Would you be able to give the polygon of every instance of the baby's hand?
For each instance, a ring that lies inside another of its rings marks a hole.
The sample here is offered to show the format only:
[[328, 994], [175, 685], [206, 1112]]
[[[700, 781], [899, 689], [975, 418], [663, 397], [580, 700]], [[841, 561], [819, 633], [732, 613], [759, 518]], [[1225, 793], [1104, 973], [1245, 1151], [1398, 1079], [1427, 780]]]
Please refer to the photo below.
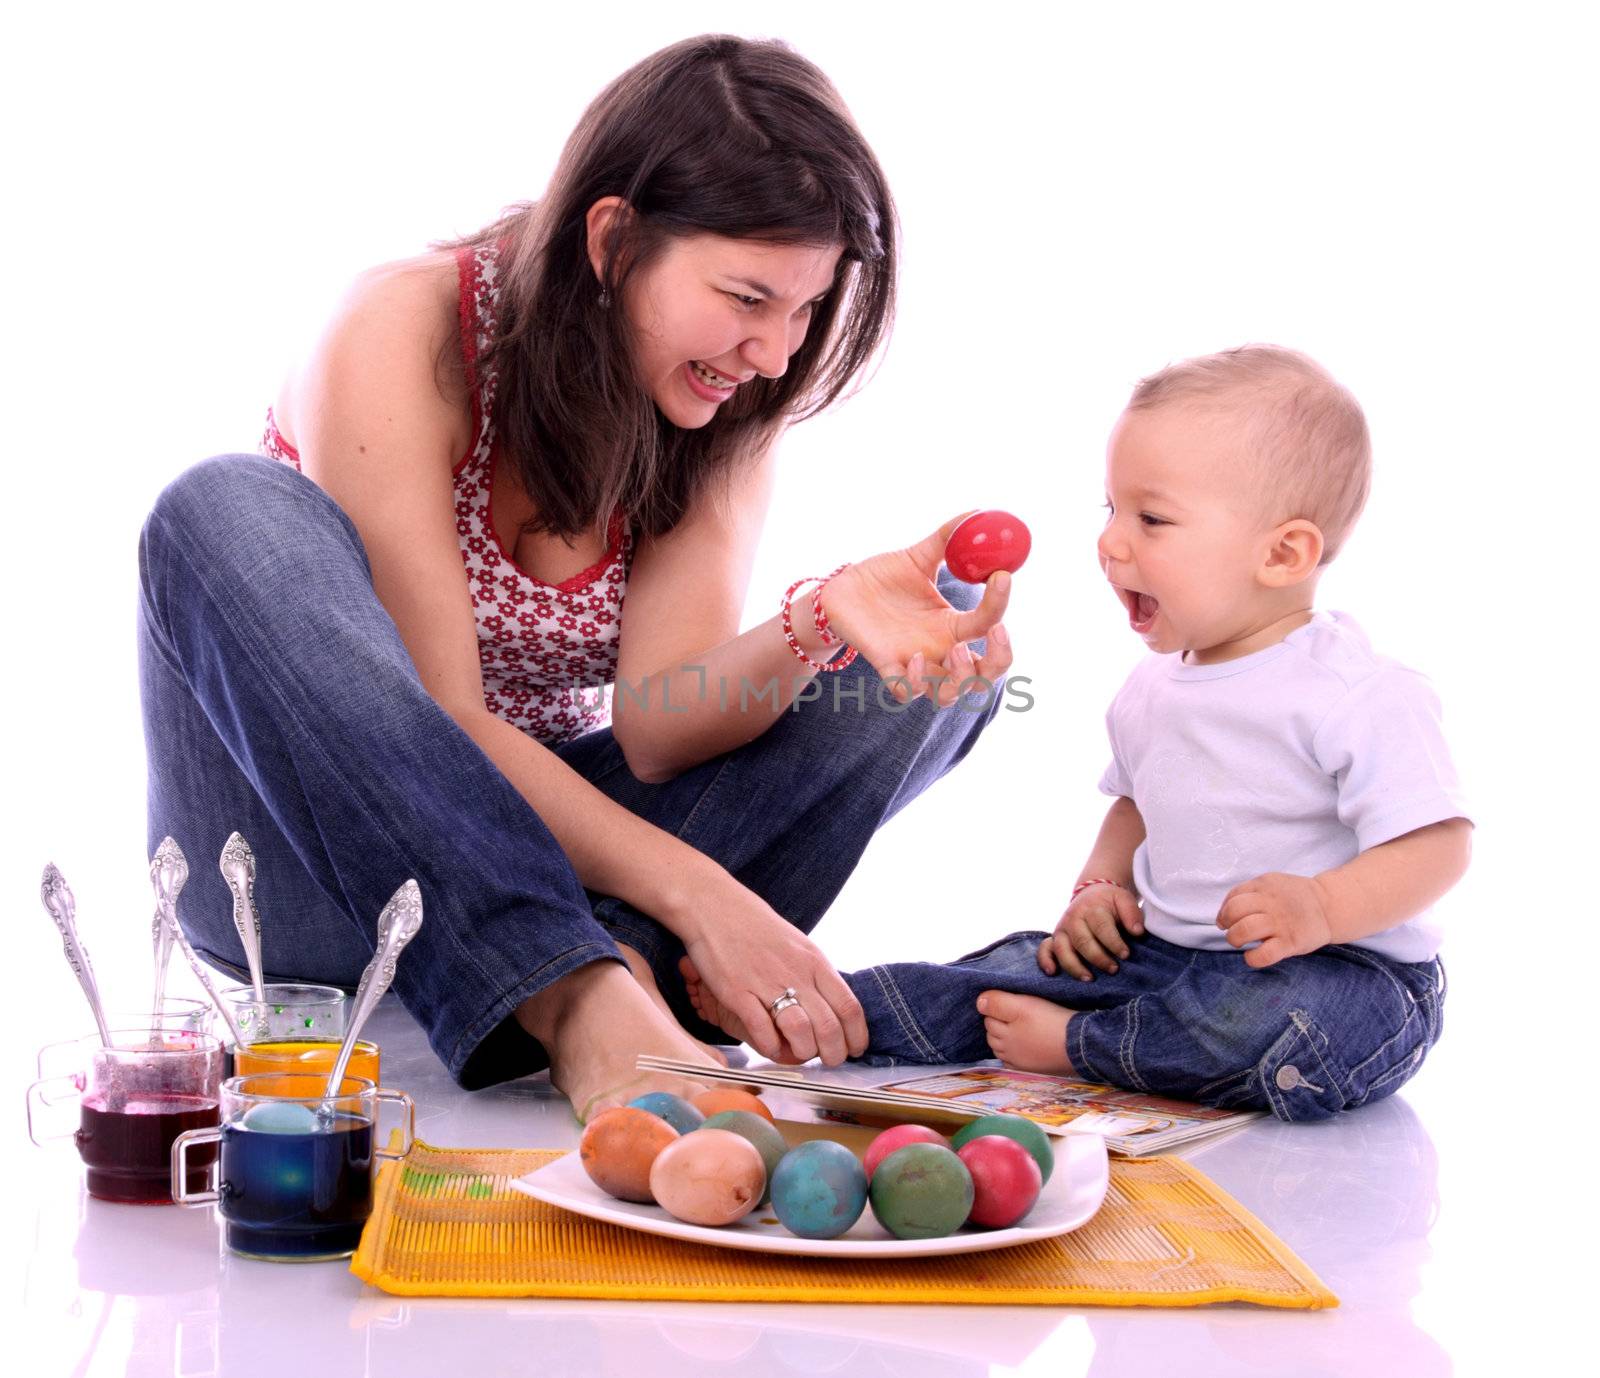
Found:
[[1122, 887], [1103, 882], [1083, 890], [1070, 904], [1061, 917], [1053, 934], [1040, 945], [1037, 961], [1046, 974], [1056, 974], [1058, 967], [1077, 979], [1090, 982], [1095, 978], [1084, 960], [1111, 974], [1117, 970], [1117, 958], [1126, 959], [1130, 953], [1119, 926], [1135, 936], [1145, 932], [1142, 916], [1135, 894]]
[[1216, 922], [1225, 932], [1229, 943], [1237, 949], [1252, 941], [1261, 945], [1244, 954], [1244, 961], [1253, 968], [1264, 968], [1290, 956], [1308, 954], [1332, 942], [1328, 895], [1317, 879], [1281, 873], [1269, 873], [1238, 885], [1225, 898]]

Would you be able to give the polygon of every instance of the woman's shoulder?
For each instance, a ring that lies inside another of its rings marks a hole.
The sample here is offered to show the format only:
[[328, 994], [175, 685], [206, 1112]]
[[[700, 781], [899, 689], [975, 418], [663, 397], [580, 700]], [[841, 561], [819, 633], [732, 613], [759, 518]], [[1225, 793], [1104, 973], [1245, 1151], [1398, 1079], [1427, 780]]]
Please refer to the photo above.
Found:
[[325, 319], [324, 327], [306, 355], [289, 369], [273, 403], [273, 417], [283, 438], [293, 445], [298, 400], [311, 373], [329, 367], [334, 357], [356, 355], [411, 362], [404, 374], [432, 370], [444, 401], [461, 412], [463, 437], [471, 432], [460, 336], [458, 266], [454, 251], [444, 250], [380, 263], [358, 271], [349, 279]]

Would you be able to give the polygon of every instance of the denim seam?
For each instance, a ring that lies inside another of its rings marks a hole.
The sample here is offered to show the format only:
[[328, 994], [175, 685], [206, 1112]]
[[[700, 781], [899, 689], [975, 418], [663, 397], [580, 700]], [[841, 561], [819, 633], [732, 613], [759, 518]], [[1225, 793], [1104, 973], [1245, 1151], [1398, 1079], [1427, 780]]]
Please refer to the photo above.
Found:
[[[363, 793], [348, 781], [332, 757], [322, 747], [316, 735], [308, 730], [291, 706], [274, 693], [286, 718], [302, 736], [306, 749], [316, 754], [332, 775], [343, 783], [354, 806], [362, 811], [377, 834], [384, 837], [397, 856], [405, 857], [405, 851], [366, 807]], [[184, 550], [175, 528], [153, 512], [150, 520], [161, 521], [174, 554], [180, 556], [209, 601], [221, 614], [223, 605], [207, 582], [199, 566]], [[446, 926], [453, 946], [463, 961], [488, 982], [495, 974], [482, 966], [475, 951], [453, 927]], [[271, 682], [262, 672], [255, 649], [260, 640], [253, 635], [244, 637], [246, 655], [260, 685], [266, 688]], [[364, 936], [365, 932], [342, 903], [337, 908]], [[419, 869], [407, 863], [406, 869], [413, 877]], [[593, 916], [585, 907], [585, 916], [593, 923]]]
[[1123, 1038], [1119, 1041], [1118, 1062], [1127, 1080], [1139, 1091], [1149, 1091], [1148, 1085], [1138, 1072], [1134, 1059], [1134, 1050], [1137, 1038], [1141, 1012], [1139, 1007], [1147, 996], [1139, 996], [1124, 1006], [1125, 1017]]
[[[532, 972], [526, 974], [494, 999], [486, 1014], [463, 1031], [450, 1051], [448, 1066], [454, 1076], [465, 1063], [466, 1058], [490, 1032], [512, 1014], [523, 999], [544, 989], [565, 975], [593, 961], [604, 958], [620, 959], [619, 954], [599, 944], [589, 944], [557, 955]], [[546, 976], [553, 966], [563, 968], [552, 975]]]
[[1401, 1061], [1370, 1082], [1359, 1097], [1350, 1101], [1351, 1108], [1367, 1103], [1374, 1095], [1393, 1082], [1406, 1080], [1415, 1070], [1422, 1058], [1424, 1050], [1419, 1045]]
[[1220, 1098], [1237, 1085], [1247, 1084], [1256, 1069], [1252, 1067], [1228, 1075], [1197, 1088], [1194, 1094], [1196, 1101], [1202, 1101], [1208, 1098]]
[[1343, 1089], [1348, 1100], [1359, 1076], [1373, 1062], [1389, 1053], [1393, 1046], [1409, 1034], [1419, 1016], [1418, 1002], [1407, 986], [1380, 960], [1351, 947], [1346, 955], [1359, 964], [1379, 973], [1389, 981], [1405, 1012], [1398, 1030], [1358, 1064], [1351, 1067]]
[[936, 1063], [946, 1060], [941, 1050], [934, 1046], [917, 1023], [896, 984], [883, 966], [876, 966], [869, 969], [869, 973], [877, 983], [898, 1023], [903, 1034], [924, 1054], [925, 1060]]
[[1069, 1058], [1073, 1071], [1082, 1076], [1086, 1076], [1093, 1080], [1106, 1081], [1105, 1077], [1094, 1070], [1088, 1054], [1085, 1027], [1091, 1014], [1096, 1011], [1076, 1011], [1069, 1018], [1068, 1031], [1069, 1037], [1074, 1026], [1078, 1028], [1076, 1054], [1069, 1048]]

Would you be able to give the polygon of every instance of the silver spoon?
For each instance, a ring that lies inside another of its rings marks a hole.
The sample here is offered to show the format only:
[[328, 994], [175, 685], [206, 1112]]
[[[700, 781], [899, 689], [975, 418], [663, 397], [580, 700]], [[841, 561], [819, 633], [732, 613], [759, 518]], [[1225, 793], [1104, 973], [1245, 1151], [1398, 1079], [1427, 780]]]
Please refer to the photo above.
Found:
[[171, 836], [163, 840], [151, 862], [150, 875], [157, 902], [151, 925], [151, 932], [154, 961], [154, 991], [151, 1009], [159, 1015], [163, 1010], [166, 980], [173, 946], [171, 928], [165, 919], [165, 908], [168, 901], [175, 907], [177, 895], [189, 876], [186, 861]]
[[245, 1041], [230, 1008], [222, 998], [208, 972], [183, 933], [177, 917], [177, 899], [188, 877], [187, 862], [181, 849], [170, 836], [160, 843], [151, 864], [150, 873], [157, 904], [155, 920], [165, 931], [169, 945], [177, 945], [229, 1030], [236, 1047], [244, 1047]]
[[75, 924], [75, 901], [71, 891], [54, 863], [45, 865], [41, 883], [41, 899], [61, 934], [65, 954], [89, 1002], [103, 1046], [110, 1047], [112, 1042], [87, 949], [78, 937]]
[[219, 860], [219, 868], [233, 896], [233, 920], [242, 944], [256, 1001], [265, 1004], [261, 954], [261, 922], [253, 900], [253, 888], [256, 872], [255, 859], [247, 843], [237, 831], [229, 836]]
[[423, 919], [422, 897], [417, 882], [409, 878], [386, 904], [378, 920], [376, 952], [360, 977], [343, 1041], [331, 1070], [324, 1094], [330, 1097], [337, 1096], [360, 1031], [376, 1004], [392, 983], [399, 955], [421, 927]]

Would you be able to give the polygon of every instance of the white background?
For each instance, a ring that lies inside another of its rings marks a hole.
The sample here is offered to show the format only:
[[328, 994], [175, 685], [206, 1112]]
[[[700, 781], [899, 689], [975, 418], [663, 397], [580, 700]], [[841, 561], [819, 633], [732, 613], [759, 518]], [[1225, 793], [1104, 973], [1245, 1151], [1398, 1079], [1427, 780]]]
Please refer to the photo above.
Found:
[[[883, 162], [904, 218], [899, 327], [879, 374], [857, 399], [792, 433], [745, 617], [763, 621], [790, 579], [917, 539], [956, 511], [994, 505], [1023, 514], [1036, 539], [1007, 620], [1037, 707], [1001, 716], [969, 761], [883, 831], [817, 937], [841, 968], [900, 957], [950, 958], [1016, 926], [1052, 927], [1102, 814], [1103, 709], [1142, 649], [1095, 567], [1104, 439], [1132, 382], [1174, 358], [1257, 339], [1292, 344], [1322, 360], [1365, 404], [1376, 443], [1376, 489], [1361, 528], [1324, 582], [1322, 604], [1355, 613], [1379, 648], [1430, 673], [1479, 823], [1473, 872], [1447, 903], [1448, 1035], [1408, 1095], [1417, 1106], [1513, 1088], [1518, 1106], [1543, 1076], [1581, 1074], [1591, 1061], [1577, 1031], [1596, 953], [1590, 877], [1593, 747], [1589, 601], [1595, 536], [1593, 82], [1577, 5], [930, 5], [742, 3], [725, 14], [737, 33], [782, 36], [830, 73]], [[134, 659], [135, 541], [145, 510], [163, 484], [204, 455], [255, 448], [266, 404], [352, 273], [484, 222], [510, 201], [538, 196], [579, 111], [607, 80], [652, 50], [717, 22], [680, 7], [275, 5], [46, 10], [7, 20], [0, 88], [7, 132], [5, 621], [8, 767], [0, 872], [23, 1023], [43, 1036], [78, 1032], [87, 1021], [36, 892], [41, 864], [56, 860], [76, 889], [81, 922], [113, 1001], [137, 1003], [149, 980], [141, 744]], [[1460, 1157], [1441, 1174], [1471, 1192]]]

